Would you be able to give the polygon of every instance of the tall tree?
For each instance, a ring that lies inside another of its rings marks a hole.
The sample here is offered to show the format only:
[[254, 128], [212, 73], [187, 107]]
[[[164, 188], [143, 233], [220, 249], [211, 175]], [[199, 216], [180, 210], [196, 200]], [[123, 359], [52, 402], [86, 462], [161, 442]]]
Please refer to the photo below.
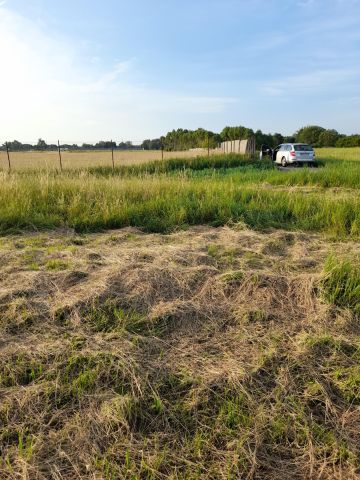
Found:
[[40, 138], [37, 143], [36, 147], [34, 147], [38, 150], [45, 150], [47, 149], [47, 145], [45, 141], [44, 140]]
[[318, 141], [320, 146], [325, 147], [333, 147], [335, 146], [337, 141], [340, 137], [340, 135], [336, 130], [332, 129], [328, 129], [320, 133]]
[[325, 131], [326, 130], [322, 127], [314, 125], [309, 125], [311, 126], [306, 126], [301, 128], [295, 135], [296, 137], [296, 141], [300, 143], [305, 143], [317, 146], [318, 145], [320, 145], [319, 136], [320, 138], [321, 133]]

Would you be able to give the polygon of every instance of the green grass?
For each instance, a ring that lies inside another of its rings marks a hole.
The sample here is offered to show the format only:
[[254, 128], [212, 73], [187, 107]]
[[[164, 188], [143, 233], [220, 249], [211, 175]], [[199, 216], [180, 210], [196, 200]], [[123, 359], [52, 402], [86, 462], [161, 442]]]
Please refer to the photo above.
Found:
[[95, 304], [87, 308], [84, 312], [84, 318], [86, 323], [89, 324], [92, 331], [97, 332], [127, 331], [131, 333], [140, 333], [147, 329], [147, 325], [146, 318], [142, 315], [134, 310], [129, 310], [117, 307], [110, 300], [107, 303], [101, 306]]
[[90, 174], [105, 176], [138, 176], [146, 174], [156, 174], [156, 175], [184, 170], [200, 171], [208, 169], [226, 169], [230, 168], [251, 166], [257, 169], [265, 169], [272, 168], [272, 163], [269, 161], [259, 162], [255, 159], [247, 155], [232, 154], [226, 155], [219, 155], [207, 157], [179, 158], [174, 158], [166, 160], [158, 160], [136, 165], [124, 166], [118, 166], [114, 169], [111, 167], [93, 167], [88, 170]]
[[48, 261], [45, 266], [46, 270], [53, 271], [59, 271], [68, 269], [70, 265], [69, 262], [59, 259], [52, 259]]
[[329, 256], [325, 265], [324, 273], [324, 277], [322, 281], [322, 286], [325, 298], [332, 303], [338, 306], [348, 308], [360, 313], [360, 264], [353, 261], [341, 261], [333, 256]]
[[87, 180], [76, 178], [59, 178], [46, 179], [46, 188], [40, 178], [40, 183], [32, 182], [30, 178], [15, 178], [0, 186], [0, 233], [6, 233], [16, 230], [37, 228], [41, 229], [68, 226], [79, 232], [92, 231], [129, 226], [136, 226], [152, 232], [166, 232], [178, 227], [183, 228], [189, 225], [202, 224], [222, 225], [230, 221], [243, 221], [249, 226], [256, 229], [271, 228], [299, 229], [328, 232], [340, 236], [350, 235], [358, 236], [360, 231], [360, 199], [354, 195], [338, 198], [315, 192], [311, 194], [282, 191], [271, 191], [251, 186], [244, 186], [231, 179], [216, 178], [212, 179], [186, 179], [153, 177], [144, 179], [133, 178], [129, 179], [114, 178], [110, 180], [88, 176]]
[[[65, 226], [73, 228], [78, 232], [96, 231], [127, 226], [136, 226], [152, 232], [164, 232], [197, 224], [221, 225], [231, 221], [242, 221], [253, 229], [283, 228], [325, 232], [341, 237], [349, 235], [358, 237], [360, 230], [360, 200], [356, 191], [360, 183], [360, 162], [347, 160], [341, 161], [331, 159], [321, 162], [326, 166], [315, 169], [304, 168], [281, 173], [268, 162], [262, 163], [237, 155], [216, 157], [188, 159], [174, 159], [112, 170], [107, 168], [93, 168], [83, 172], [69, 171], [60, 174], [39, 172], [4, 174], [0, 177], [0, 233], [7, 233], [24, 229], [46, 229]], [[289, 190], [289, 187], [299, 187], [314, 186], [310, 191], [301, 189]], [[263, 188], [267, 184], [275, 186], [271, 188]], [[328, 191], [336, 187], [338, 192]]]

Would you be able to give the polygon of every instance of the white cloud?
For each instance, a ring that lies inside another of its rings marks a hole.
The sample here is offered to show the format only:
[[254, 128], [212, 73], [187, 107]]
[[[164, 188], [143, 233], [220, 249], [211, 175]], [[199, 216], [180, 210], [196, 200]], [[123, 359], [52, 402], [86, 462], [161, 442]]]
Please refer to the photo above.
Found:
[[287, 76], [281, 79], [264, 82], [260, 84], [260, 91], [271, 96], [295, 95], [300, 93], [309, 92], [313, 94], [317, 94], [320, 92], [324, 92], [330, 89], [334, 92], [334, 88], [339, 87], [343, 88], [344, 82], [348, 82], [352, 79], [356, 80], [360, 73], [360, 68], [343, 68], [335, 69], [316, 70], [308, 73]]
[[55, 141], [58, 137], [67, 142], [95, 141], [101, 138], [138, 138], [160, 134], [169, 124], [169, 116], [174, 121], [185, 114], [196, 119], [198, 115], [213, 114], [224, 111], [235, 100], [231, 98], [196, 96], [153, 88], [131, 81], [132, 72], [137, 66], [136, 59], [128, 59], [114, 62], [112, 67], [105, 71], [100, 58], [95, 55], [85, 61], [72, 43], [64, 39], [59, 39], [43, 32], [38, 25], [6, 8], [0, 8], [0, 56], [2, 60], [2, 66], [7, 65], [0, 77], [0, 102], [2, 113], [0, 117], [0, 143], [6, 139], [16, 138], [23, 141], [35, 141], [40, 135], [50, 141]]

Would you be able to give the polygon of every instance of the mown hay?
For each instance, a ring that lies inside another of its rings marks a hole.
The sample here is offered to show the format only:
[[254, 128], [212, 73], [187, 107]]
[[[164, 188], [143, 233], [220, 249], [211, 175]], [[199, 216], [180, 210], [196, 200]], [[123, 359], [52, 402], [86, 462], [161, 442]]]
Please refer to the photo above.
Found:
[[[199, 227], [167, 236], [143, 234], [128, 230], [84, 237], [74, 245], [70, 236], [51, 234], [37, 242], [41, 261], [37, 270], [29, 270], [25, 259], [19, 261], [15, 245], [22, 241], [24, 251], [33, 249], [34, 235], [3, 239], [3, 253], [8, 265], [1, 276], [0, 403], [0, 477], [6, 479], [213, 479], [243, 478], [248, 479], [359, 479], [360, 371], [359, 317], [356, 311], [323, 295], [324, 267], [330, 246], [319, 236], [278, 232], [263, 234], [237, 228], [212, 229]], [[358, 243], [332, 243], [331, 249], [339, 258], [360, 253]], [[46, 263], [60, 254], [66, 256], [71, 267], [65, 271], [47, 271]], [[95, 252], [101, 254], [101, 260], [91, 257]]]

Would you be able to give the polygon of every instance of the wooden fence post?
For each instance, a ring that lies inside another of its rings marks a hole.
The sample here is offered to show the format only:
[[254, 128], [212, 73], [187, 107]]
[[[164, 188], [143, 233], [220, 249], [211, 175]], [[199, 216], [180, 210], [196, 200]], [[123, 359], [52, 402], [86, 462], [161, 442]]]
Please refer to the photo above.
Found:
[[113, 170], [115, 169], [114, 160], [114, 151], [113, 142], [111, 139], [111, 146], [112, 160], [112, 164]]
[[61, 150], [59, 140], [58, 141], [58, 152], [59, 156], [60, 170], [63, 171], [62, 158], [61, 154]]
[[207, 138], [207, 143], [208, 157], [210, 156], [210, 147], [209, 138], [209, 134]]

